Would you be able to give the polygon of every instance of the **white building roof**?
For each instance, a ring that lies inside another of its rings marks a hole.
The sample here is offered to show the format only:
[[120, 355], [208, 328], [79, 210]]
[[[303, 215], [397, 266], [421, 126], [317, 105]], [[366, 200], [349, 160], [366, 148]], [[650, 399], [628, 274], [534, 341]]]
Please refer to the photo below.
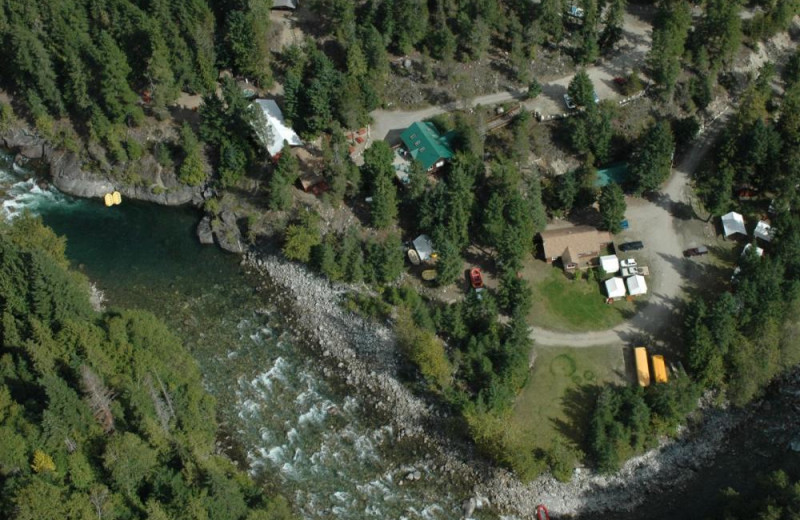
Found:
[[754, 231], [754, 236], [759, 239], [769, 242], [771, 241], [774, 233], [770, 225], [767, 221], [759, 221]]
[[266, 119], [266, 128], [255, 128], [256, 132], [263, 145], [266, 147], [271, 156], [277, 155], [282, 150], [285, 140], [291, 146], [299, 146], [304, 143], [293, 130], [285, 125], [283, 114], [275, 101], [271, 99], [258, 99], [254, 102], [259, 105]]
[[272, 9], [278, 8], [297, 9], [297, 0], [272, 0]]
[[635, 275], [627, 278], [626, 280], [628, 291], [631, 295], [638, 295], [647, 293], [647, 287], [646, 282], [644, 276], [639, 275]]
[[[743, 249], [741, 256], [745, 256], [746, 255], [748, 250], [754, 246], [748, 242]], [[760, 257], [763, 257], [764, 251], [762, 248], [756, 246], [755, 250], [757, 255]]]
[[600, 256], [600, 264], [602, 268], [606, 273], [610, 274], [618, 272], [620, 269], [620, 265], [618, 257], [615, 255]]
[[433, 245], [429, 236], [424, 234], [417, 237], [413, 242], [414, 249], [417, 251], [420, 260], [424, 262], [431, 258], [431, 256], [433, 253]]
[[738, 233], [747, 235], [743, 217], [741, 214], [735, 212], [731, 212], [721, 217], [725, 237]]
[[626, 295], [626, 291], [624, 282], [621, 277], [614, 277], [605, 281], [606, 291], [609, 298], [621, 298]]

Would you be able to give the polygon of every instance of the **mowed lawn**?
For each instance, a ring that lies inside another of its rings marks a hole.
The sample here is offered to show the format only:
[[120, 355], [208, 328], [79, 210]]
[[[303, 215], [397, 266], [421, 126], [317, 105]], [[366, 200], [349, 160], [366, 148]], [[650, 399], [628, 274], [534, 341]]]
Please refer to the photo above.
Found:
[[510, 426], [518, 430], [527, 447], [545, 450], [549, 448], [558, 434], [562, 435], [573, 445], [585, 449], [582, 445], [598, 386], [607, 383], [627, 383], [623, 350], [620, 345], [584, 348], [554, 347], [536, 347], [537, 357], [527, 383], [517, 398], [514, 407]]
[[528, 324], [554, 330], [581, 332], [585, 331], [610, 329], [634, 315], [634, 304], [623, 300], [607, 304], [602, 282], [582, 279], [570, 280], [560, 269], [536, 260], [539, 265], [530, 266], [537, 272], [531, 279], [533, 290], [533, 305], [528, 317]]

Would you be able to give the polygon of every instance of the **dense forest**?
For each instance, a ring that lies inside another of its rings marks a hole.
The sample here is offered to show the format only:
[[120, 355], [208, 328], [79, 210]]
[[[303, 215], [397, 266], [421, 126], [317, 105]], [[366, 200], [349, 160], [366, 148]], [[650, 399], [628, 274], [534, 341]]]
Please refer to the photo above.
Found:
[[69, 270], [64, 256], [65, 242], [33, 217], [22, 216], [0, 226], [0, 302], [2, 306], [0, 364], [0, 517], [21, 520], [105, 518], [270, 520], [293, 518], [286, 502], [279, 497], [271, 499], [214, 446], [217, 429], [214, 399], [204, 390], [197, 365], [180, 342], [157, 318], [146, 312], [118, 310], [97, 313], [90, 304], [88, 283], [83, 277]]

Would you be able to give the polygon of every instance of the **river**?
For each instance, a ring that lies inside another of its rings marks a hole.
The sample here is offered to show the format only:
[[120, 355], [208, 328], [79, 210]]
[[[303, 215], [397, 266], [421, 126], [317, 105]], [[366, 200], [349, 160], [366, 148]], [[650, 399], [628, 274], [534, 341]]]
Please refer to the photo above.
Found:
[[[193, 233], [200, 215], [190, 208], [168, 208], [130, 201], [109, 209], [98, 201], [73, 199], [52, 189], [41, 189], [26, 172], [11, 165], [9, 157], [2, 156], [0, 166], [0, 189], [5, 194], [3, 210], [9, 216], [26, 209], [41, 216], [46, 224], [67, 238], [67, 256], [75, 268], [85, 274], [106, 295], [106, 305], [148, 309], [162, 318], [182, 338], [200, 365], [207, 388], [217, 398], [224, 443], [233, 457], [247, 463], [255, 477], [290, 498], [304, 518], [461, 519], [462, 502], [471, 495], [467, 486], [438, 473], [423, 449], [398, 440], [392, 427], [363, 411], [364, 402], [336, 383], [327, 380], [302, 340], [293, 334], [286, 320], [290, 302], [282, 302], [278, 290], [261, 281], [251, 278], [239, 265], [240, 258], [210, 246], [201, 246]], [[420, 479], [412, 481], [406, 477], [418, 473]]]

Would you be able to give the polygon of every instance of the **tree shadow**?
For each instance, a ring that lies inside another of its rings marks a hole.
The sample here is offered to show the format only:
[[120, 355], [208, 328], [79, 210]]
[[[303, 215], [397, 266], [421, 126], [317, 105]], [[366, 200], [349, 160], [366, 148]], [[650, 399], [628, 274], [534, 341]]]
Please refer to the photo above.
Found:
[[562, 409], [566, 419], [554, 418], [549, 419], [559, 433], [575, 445], [585, 449], [587, 436], [592, 413], [601, 387], [594, 384], [584, 384], [567, 389], [561, 399]]
[[682, 201], [676, 201], [672, 200], [671, 196], [662, 192], [653, 192], [646, 194], [646, 199], [652, 203], [668, 212], [672, 217], [682, 220], [690, 220], [695, 219], [702, 220], [695, 211], [692, 205]]

